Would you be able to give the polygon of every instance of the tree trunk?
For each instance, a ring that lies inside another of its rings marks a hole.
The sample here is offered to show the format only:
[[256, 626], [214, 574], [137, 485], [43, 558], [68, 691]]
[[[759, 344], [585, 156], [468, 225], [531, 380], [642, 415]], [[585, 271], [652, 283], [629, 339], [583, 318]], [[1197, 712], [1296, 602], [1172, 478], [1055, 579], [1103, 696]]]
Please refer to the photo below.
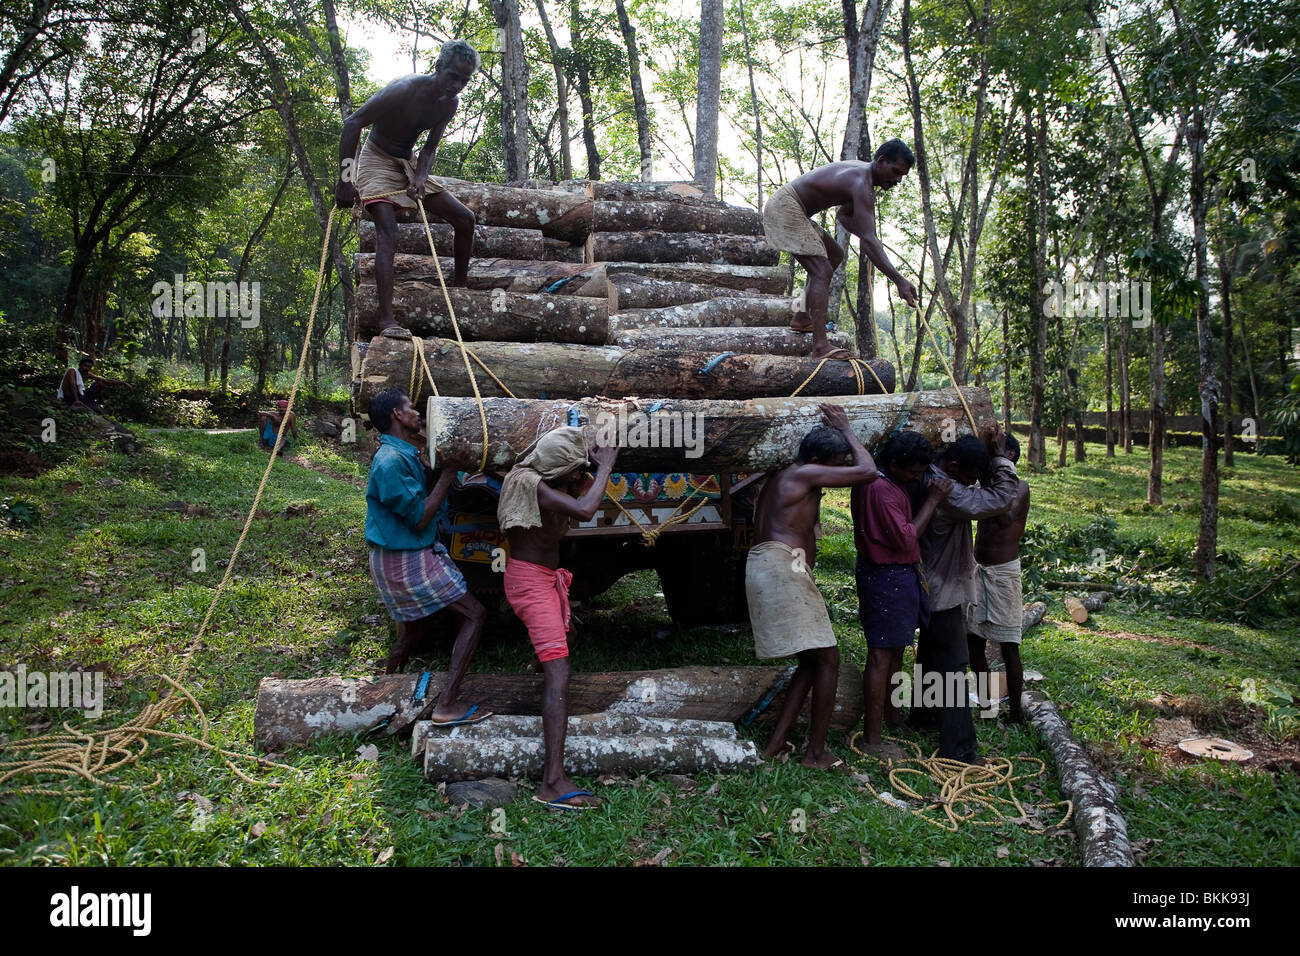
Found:
[[757, 94], [747, 21], [747, 15], [742, 0], [739, 1], [739, 9], [743, 41], [751, 95], [751, 108], [754, 118], [756, 173], [756, 208], [761, 210], [764, 204], [763, 195], [763, 145], [761, 116]]
[[[676, 329], [648, 328], [623, 330], [611, 335], [610, 343], [626, 349], [646, 348], [673, 351], [687, 350], [717, 354], [723, 352], [793, 356], [805, 356], [810, 353], [812, 345], [809, 335], [794, 332], [787, 327], [748, 327], [744, 328], [702, 328]], [[840, 333], [829, 333], [828, 338], [832, 346], [852, 351], [853, 343], [847, 335]]]
[[1204, 151], [1206, 135], [1204, 114], [1198, 102], [1194, 107], [1188, 138], [1191, 155], [1191, 178], [1189, 191], [1192, 208], [1195, 275], [1197, 286], [1197, 333], [1199, 360], [1202, 427], [1201, 506], [1197, 543], [1194, 554], [1197, 574], [1206, 581], [1212, 581], [1216, 573], [1217, 531], [1219, 496], [1218, 445], [1220, 430], [1218, 418], [1219, 412], [1220, 384], [1217, 378], [1213, 353], [1213, 336], [1209, 307], [1209, 285], [1206, 224], [1208, 198], [1205, 189]]
[[[733, 740], [740, 739], [733, 722], [663, 717], [645, 717], [608, 711], [586, 716], [571, 716], [567, 719], [566, 736], [610, 737], [615, 736], [708, 737]], [[542, 737], [544, 721], [538, 716], [495, 714], [491, 720], [452, 728], [442, 728], [428, 720], [420, 720], [413, 725], [411, 737], [411, 755], [418, 758], [424, 753], [426, 744], [450, 740]]]
[[1106, 457], [1111, 458], [1115, 457], [1115, 438], [1113, 426], [1113, 389], [1112, 334], [1110, 321], [1108, 316], [1104, 321], [1104, 347], [1106, 368], [1105, 383], [1106, 397], [1105, 430]]
[[645, 183], [653, 180], [653, 160], [651, 148], [651, 135], [649, 113], [642, 86], [640, 60], [635, 31], [622, 0], [615, 0], [615, 6], [628, 56], [631, 88], [634, 104], [637, 128], [637, 135], [640, 158], [640, 179]]
[[705, 195], [697, 183], [682, 181], [646, 182], [630, 183], [615, 181], [588, 182], [580, 180], [573, 183], [575, 187], [581, 186], [581, 191], [590, 198], [597, 201], [624, 202], [654, 201], [659, 202], [679, 202], [697, 206], [715, 207], [728, 205], [721, 201]]
[[[1220, 253], [1219, 258], [1220, 294], [1223, 317], [1224, 346], [1223, 417], [1224, 466], [1231, 469], [1234, 465], [1234, 457], [1233, 372], [1233, 333], [1231, 303], [1232, 271], [1233, 265]], [[1234, 246], [1233, 261], [1236, 257], [1236, 247]]]
[[1029, 461], [1031, 466], [1044, 467], [1046, 463], [1045, 435], [1043, 428], [1045, 389], [1045, 363], [1047, 343], [1047, 318], [1044, 301], [1046, 278], [1046, 234], [1047, 200], [1045, 155], [1046, 151], [1045, 116], [1040, 96], [1037, 111], [1037, 125], [1030, 110], [1026, 109], [1026, 185], [1034, 189], [1035, 212], [1027, 218], [1029, 246], [1033, 260], [1034, 289], [1030, 299], [1034, 306], [1031, 315], [1033, 342], [1030, 357], [1031, 391]]
[[791, 312], [789, 300], [782, 298], [715, 298], [710, 300], [657, 309], [619, 313], [610, 317], [611, 333], [629, 330], [661, 328], [780, 327], [788, 326]]
[[1120, 441], [1125, 454], [1132, 454], [1132, 423], [1130, 369], [1131, 323], [1126, 317], [1120, 323], [1119, 357], [1120, 401]]
[[[522, 293], [546, 293], [606, 299], [610, 297], [609, 282], [604, 264], [570, 263], [532, 260], [493, 258], [470, 259], [467, 288], [481, 290], [501, 289]], [[437, 283], [437, 273], [431, 256], [399, 253], [394, 255], [394, 277], [397, 282], [410, 281]], [[358, 283], [374, 281], [374, 253], [360, 253], [355, 256]], [[453, 274], [454, 260], [447, 257], [440, 257], [439, 261], [444, 281]]]
[[1009, 344], [1009, 312], [1004, 308], [1001, 315], [1002, 323], [1003, 379], [1003, 429], [1007, 435], [1012, 434], [1012, 422], [1011, 359]]
[[550, 51], [552, 64], [556, 80], [557, 96], [557, 115], [560, 132], [560, 173], [562, 179], [567, 180], [572, 177], [572, 166], [568, 102], [569, 90], [568, 77], [564, 67], [564, 58], [556, 39], [545, 6], [544, 0], [536, 0], [536, 6], [543, 25]]
[[651, 230], [660, 230], [670, 232], [697, 232], [755, 236], [764, 236], [762, 217], [758, 211], [731, 205], [694, 205], [677, 202], [632, 201], [618, 202], [598, 200], [592, 203], [591, 228], [593, 232], [609, 232]]
[[[474, 213], [479, 224], [486, 225], [541, 230], [546, 237], [580, 243], [586, 239], [591, 223], [591, 205], [584, 197], [557, 190], [526, 189], [487, 183], [448, 181], [448, 190]], [[414, 222], [419, 222], [418, 212], [414, 212]]]
[[502, 74], [501, 121], [506, 181], [516, 181], [526, 179], [528, 175], [528, 67], [523, 43], [518, 0], [489, 0], [495, 21], [504, 39]]
[[353, 111], [349, 73], [343, 47], [340, 40], [334, 0], [323, 0], [323, 11], [328, 43], [330, 50], [341, 118], [346, 119]]
[[[484, 399], [489, 438], [488, 457], [490, 470], [507, 470], [541, 434], [559, 421], [575, 420], [594, 439], [602, 427], [626, 431], [628, 440], [620, 449], [617, 465], [619, 470], [684, 471], [695, 473], [762, 472], [781, 468], [793, 463], [801, 438], [821, 420], [818, 405], [799, 398], [775, 398], [760, 402], [740, 400], [699, 401], [643, 398], [621, 401], [585, 399], [576, 402], [534, 400]], [[870, 448], [890, 434], [907, 413], [906, 425], [937, 444], [950, 421], [958, 422], [958, 435], [971, 434], [958, 394], [952, 388], [918, 393], [833, 397], [826, 402], [843, 407], [857, 437]], [[483, 440], [478, 405], [474, 398], [430, 398], [426, 416], [430, 450], [445, 449], [455, 436], [466, 438], [476, 462], [482, 454]], [[677, 420], [699, 422], [703, 432], [693, 448], [683, 448], [683, 442], [659, 441], [656, 448], [637, 442], [636, 420], [628, 415], [649, 408], [654, 411], [642, 412], [646, 431], [638, 437], [670, 437], [668, 425]], [[968, 387], [962, 391], [981, 427], [995, 422], [988, 391]]]
[[[539, 260], [547, 259], [547, 250], [541, 230], [485, 225], [478, 225], [475, 229], [474, 254], [484, 258]], [[434, 267], [430, 259], [428, 238], [421, 223], [398, 223], [395, 247], [396, 252], [424, 257], [430, 269]], [[450, 252], [453, 247], [454, 232], [449, 224], [430, 222], [430, 229], [435, 247], [440, 253]], [[373, 222], [362, 219], [358, 227], [359, 249], [367, 254], [375, 251], [375, 228]]]
[[[645, 309], [656, 309], [722, 298], [753, 298], [752, 290], [730, 289], [690, 282], [680, 282], [639, 275], [615, 274], [609, 281], [617, 291], [616, 310]], [[787, 315], [790, 301], [783, 297], [779, 300], [787, 307]]]
[[[787, 397], [807, 379], [801, 395], [813, 396], [858, 394], [856, 368], [847, 362], [822, 363], [812, 358], [754, 355], [722, 355], [704, 352], [667, 353], [650, 350], [549, 343], [477, 342], [469, 350], [497, 374], [516, 396], [574, 399], [586, 396], [674, 396], [682, 399]], [[414, 356], [411, 341], [384, 336], [372, 339], [363, 364], [358, 408], [366, 410], [371, 397], [386, 388], [408, 388]], [[442, 395], [472, 395], [461, 353], [454, 340], [431, 338], [424, 340], [426, 361]], [[480, 392], [487, 397], [505, 394], [472, 359]], [[871, 364], [887, 390], [893, 390], [894, 376], [891, 364], [875, 359]], [[865, 393], [879, 392], [874, 378], [865, 371], [861, 372]]]
[[594, 130], [594, 110], [590, 85], [587, 56], [582, 47], [582, 17], [578, 0], [570, 0], [570, 27], [571, 43], [576, 66], [578, 91], [583, 114], [583, 137], [588, 161], [587, 178], [597, 181], [601, 176], [600, 164], [601, 160], [596, 144]]
[[694, 144], [694, 178], [706, 195], [715, 197], [718, 160], [718, 146], [720, 107], [720, 89], [724, 19], [724, 0], [701, 0], [701, 6], [697, 84], [697, 111]]
[[[507, 292], [500, 289], [482, 290], [448, 287], [445, 292], [451, 302], [463, 339], [480, 341], [485, 340], [516, 342], [558, 342], [603, 345], [608, 336], [608, 303], [604, 300], [581, 296]], [[441, 336], [455, 338], [442, 287], [435, 283], [401, 281], [394, 284], [392, 306], [394, 318], [403, 327], [420, 336]], [[379, 335], [379, 307], [377, 287], [368, 283], [358, 288], [357, 300], [358, 320], [361, 337]]]
[[638, 276], [710, 286], [716, 288], [739, 289], [751, 294], [766, 295], [789, 295], [792, 271], [790, 265], [759, 266], [722, 265], [706, 263], [672, 263], [612, 261], [601, 263], [609, 276]]
[[633, 232], [611, 232], [593, 233], [587, 244], [587, 259], [592, 262], [628, 261], [649, 262], [689, 262], [742, 265], [775, 266], [780, 262], [780, 253], [768, 245], [762, 236], [729, 235], [695, 232], [668, 232], [645, 230]]

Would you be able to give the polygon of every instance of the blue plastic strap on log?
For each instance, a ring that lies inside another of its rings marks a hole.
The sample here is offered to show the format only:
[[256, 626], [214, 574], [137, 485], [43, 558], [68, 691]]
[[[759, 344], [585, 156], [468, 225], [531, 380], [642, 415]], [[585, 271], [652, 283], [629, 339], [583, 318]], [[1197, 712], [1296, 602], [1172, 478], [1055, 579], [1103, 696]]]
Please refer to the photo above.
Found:
[[431, 675], [430, 671], [422, 671], [412, 698], [412, 703], [418, 703], [424, 700], [426, 696]]
[[741, 725], [747, 727], [769, 706], [774, 699], [785, 687], [790, 678], [797, 669], [797, 666], [790, 666], [783, 672], [756, 705], [740, 721]]
[[730, 351], [719, 354], [709, 361], [701, 370], [701, 374], [710, 374], [717, 365], [727, 357], [734, 355], [735, 353]]
[[545, 292], [550, 293], [555, 293], [562, 289], [565, 284], [568, 280], [567, 278], [561, 278], [545, 288]]

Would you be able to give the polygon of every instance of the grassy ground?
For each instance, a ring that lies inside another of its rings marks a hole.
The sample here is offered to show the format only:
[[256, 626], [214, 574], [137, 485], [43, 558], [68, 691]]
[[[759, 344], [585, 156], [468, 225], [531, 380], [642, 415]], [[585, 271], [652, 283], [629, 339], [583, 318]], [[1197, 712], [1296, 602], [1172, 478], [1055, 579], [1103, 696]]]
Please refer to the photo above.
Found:
[[[380, 744], [378, 761], [360, 760], [357, 740], [333, 739], [283, 755], [302, 775], [266, 774], [279, 788], [249, 785], [197, 749], [162, 744], [122, 777], [125, 789], [100, 789], [88, 800], [9, 794], [0, 796], [0, 860], [12, 864], [370, 864], [556, 864], [1076, 864], [1080, 860], [1071, 828], [1054, 828], [1056, 808], [1046, 807], [1032, 827], [1005, 823], [947, 832], [876, 800], [861, 780], [776, 762], [750, 774], [597, 781], [605, 810], [564, 818], [524, 799], [505, 809], [504, 833], [494, 832], [489, 811], [453, 809], [397, 743]], [[112, 726], [152, 699], [158, 672], [175, 672], [219, 581], [266, 461], [248, 433], [219, 435], [153, 434], [139, 455], [92, 452], [34, 478], [0, 478], [0, 493], [40, 509], [38, 525], [0, 530], [0, 660], [52, 671], [94, 666], [107, 674], [108, 708], [98, 722], [48, 710], [0, 710], [0, 741], [73, 726]], [[1218, 624], [1162, 610], [1158, 592], [1136, 588], [1082, 626], [1066, 624], [1058, 602], [1024, 648], [1027, 666], [1038, 669], [1076, 731], [1120, 785], [1131, 834], [1145, 862], [1165, 864], [1299, 863], [1300, 781], [1285, 759], [1297, 749], [1280, 711], [1242, 702], [1242, 681], [1300, 689], [1296, 623]], [[250, 747], [255, 686], [264, 675], [367, 674], [385, 653], [391, 628], [367, 575], [362, 534], [364, 466], [328, 447], [309, 443], [297, 453], [318, 470], [277, 463], [230, 587], [188, 672], [187, 685], [207, 711], [213, 740], [240, 751]], [[1155, 536], [1187, 551], [1194, 541], [1196, 490], [1197, 455], [1177, 448], [1167, 453], [1167, 506], [1145, 509], [1145, 456], [1105, 461], [1094, 446], [1088, 463], [1034, 477], [1036, 540], [1061, 542], [1094, 526], [1096, 502], [1118, 521], [1108, 547]], [[574, 669], [630, 669], [698, 663], [752, 663], [748, 632], [672, 630], [652, 573], [629, 577], [579, 614], [584, 626], [573, 648]], [[1300, 517], [1295, 470], [1279, 461], [1244, 457], [1225, 485], [1221, 545], [1240, 556], [1236, 574], [1297, 551]], [[865, 659], [852, 590], [852, 543], [845, 495], [827, 498], [818, 574], [847, 657]], [[1191, 764], [1157, 741], [1162, 722], [1179, 717], [1277, 758], [1273, 769]], [[1046, 758], [1034, 731], [976, 720], [985, 752]], [[474, 668], [522, 672], [532, 653], [516, 630], [488, 637]], [[1050, 765], [1044, 776], [1022, 783], [1021, 797], [1048, 805], [1060, 797]], [[1076, 558], [1054, 551], [1035, 581], [1091, 560], [1085, 546]], [[877, 765], [857, 757], [854, 768], [878, 789], [889, 787]], [[192, 712], [179, 723], [191, 733], [200, 727]], [[1106, 560], [1129, 567], [1135, 556], [1118, 554]], [[423, 663], [446, 664], [438, 648]]]

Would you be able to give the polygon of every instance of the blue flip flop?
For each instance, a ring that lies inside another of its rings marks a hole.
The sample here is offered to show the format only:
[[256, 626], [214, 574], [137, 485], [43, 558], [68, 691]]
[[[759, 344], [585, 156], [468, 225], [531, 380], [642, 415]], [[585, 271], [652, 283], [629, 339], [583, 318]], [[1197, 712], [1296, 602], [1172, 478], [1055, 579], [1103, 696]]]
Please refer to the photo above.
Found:
[[580, 789], [562, 795], [549, 801], [537, 796], [533, 796], [532, 800], [556, 810], [569, 811], [582, 811], [597, 809], [594, 805], [586, 804], [576, 805], [563, 802], [577, 796], [596, 796], [590, 790]]
[[434, 727], [446, 728], [477, 723], [487, 719], [494, 715], [490, 712], [486, 712], [478, 716], [474, 716], [479, 709], [478, 705], [473, 705], [461, 717], [448, 721], [442, 722], [434, 720], [430, 721]]

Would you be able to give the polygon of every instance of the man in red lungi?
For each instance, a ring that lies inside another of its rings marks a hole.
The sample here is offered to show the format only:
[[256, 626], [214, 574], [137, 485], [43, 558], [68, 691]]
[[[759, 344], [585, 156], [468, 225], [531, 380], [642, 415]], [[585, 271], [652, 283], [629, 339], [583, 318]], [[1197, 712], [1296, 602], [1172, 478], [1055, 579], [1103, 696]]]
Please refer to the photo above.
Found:
[[568, 594], [573, 574], [559, 566], [559, 541], [567, 534], [570, 518], [586, 521], [593, 517], [603, 496], [617, 453], [617, 446], [597, 446], [590, 456], [598, 466], [593, 481], [584, 489], [584, 470], [589, 464], [587, 440], [582, 428], [562, 427], [545, 434], [508, 474], [502, 485], [498, 508], [499, 526], [509, 534], [510, 554], [503, 581], [508, 602], [527, 628], [544, 673], [543, 724], [545, 759], [542, 782], [535, 800], [556, 809], [574, 811], [599, 806], [599, 802], [589, 790], [579, 788], [564, 774], [563, 757], [568, 715], [566, 699], [570, 672], [567, 639], [570, 622]]

